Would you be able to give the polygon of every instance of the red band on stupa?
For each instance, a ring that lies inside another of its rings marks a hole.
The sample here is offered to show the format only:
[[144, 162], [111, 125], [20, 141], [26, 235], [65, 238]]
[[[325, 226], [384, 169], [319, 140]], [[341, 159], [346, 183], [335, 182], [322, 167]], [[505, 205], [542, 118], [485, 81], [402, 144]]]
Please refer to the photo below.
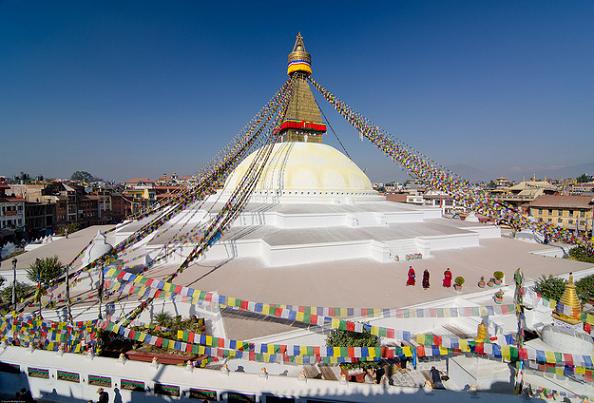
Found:
[[326, 132], [326, 125], [322, 124], [317, 124], [312, 122], [300, 121], [286, 121], [281, 124], [278, 130], [281, 131], [289, 129], [304, 129], [321, 132]]

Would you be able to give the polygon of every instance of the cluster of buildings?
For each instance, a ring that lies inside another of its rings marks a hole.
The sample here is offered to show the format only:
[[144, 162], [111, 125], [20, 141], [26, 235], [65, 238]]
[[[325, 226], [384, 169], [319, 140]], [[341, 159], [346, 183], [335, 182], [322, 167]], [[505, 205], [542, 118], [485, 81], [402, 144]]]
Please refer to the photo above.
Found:
[[492, 196], [507, 203], [514, 205], [536, 220], [573, 230], [586, 231], [592, 232], [594, 209], [594, 181], [578, 183], [574, 180], [561, 181], [556, 183], [552, 183], [546, 180], [536, 180], [522, 181], [516, 184], [512, 184], [505, 178], [498, 178], [496, 187], [489, 190]]
[[[539, 180], [535, 178], [514, 183], [505, 177], [500, 177], [487, 184], [479, 185], [494, 198], [517, 208], [539, 221], [544, 222], [573, 230], [586, 231], [592, 232], [594, 216], [594, 181], [579, 183], [575, 180], [555, 181]], [[388, 200], [413, 204], [422, 206], [441, 207], [444, 214], [454, 216], [468, 213], [464, 207], [459, 205], [450, 197], [442, 192], [429, 189], [414, 182], [410, 182], [406, 184], [375, 184], [374, 189], [383, 191]]]
[[175, 194], [186, 188], [191, 181], [191, 177], [178, 177], [175, 173], [170, 175], [165, 174], [154, 180], [146, 178], [133, 178], [122, 184], [107, 184], [103, 182], [88, 183], [70, 180], [59, 180], [37, 181], [30, 183], [12, 183], [4, 177], [0, 177], [0, 245], [9, 240], [14, 242], [23, 239], [30, 239], [58, 232], [72, 231], [93, 225], [116, 223], [121, 222], [125, 217], [175, 196]]

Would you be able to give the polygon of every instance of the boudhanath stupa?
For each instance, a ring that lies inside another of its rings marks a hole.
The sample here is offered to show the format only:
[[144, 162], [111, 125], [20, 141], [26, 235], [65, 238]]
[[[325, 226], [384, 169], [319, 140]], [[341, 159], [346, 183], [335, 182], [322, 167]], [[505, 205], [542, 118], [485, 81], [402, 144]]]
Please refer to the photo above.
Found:
[[[515, 271], [520, 266], [527, 286], [543, 275], [583, 277], [594, 272], [593, 264], [562, 259], [566, 247], [525, 242], [505, 236], [498, 225], [443, 217], [443, 209], [389, 201], [374, 189], [367, 175], [352, 159], [325, 141], [327, 127], [307, 77], [312, 73], [311, 58], [299, 34], [288, 59], [288, 75], [295, 81], [286, 112], [276, 131], [277, 141], [268, 145], [270, 156], [245, 205], [228, 228], [172, 282], [177, 286], [262, 303], [294, 306], [395, 308], [410, 312], [462, 307], [494, 306], [494, 292], [501, 290], [504, 305], [513, 304]], [[184, 391], [196, 387], [215, 390], [221, 400], [229, 390], [264, 401], [264, 392], [299, 400], [298, 396], [313, 396], [330, 401], [390, 401], [393, 397], [415, 399], [421, 379], [410, 374], [401, 386], [359, 385], [342, 382], [308, 379], [304, 383], [304, 366], [233, 359], [210, 363], [211, 367], [191, 371], [182, 367], [149, 367], [149, 363], [107, 361], [96, 356], [85, 365], [97, 365], [94, 375], [122, 378], [180, 386]], [[165, 223], [125, 252], [125, 272], [164, 282], [177, 269], [201, 240], [202, 231], [226, 206], [262, 151], [258, 148], [236, 165], [216, 192], [183, 208]], [[262, 316], [212, 301], [194, 303], [181, 297], [158, 298], [135, 319], [135, 324], [149, 323], [158, 312], [206, 318], [207, 333], [216, 337], [250, 342], [324, 346], [329, 330], [283, 317]], [[431, 333], [438, 337], [476, 338], [479, 323], [495, 343], [518, 329], [514, 312], [496, 313], [477, 309], [478, 314], [458, 317], [414, 314], [358, 318], [368, 325], [404, 329], [415, 334]], [[137, 295], [106, 295], [100, 306], [95, 295], [101, 281], [101, 270], [90, 269], [71, 288], [73, 320], [96, 319], [98, 311], [114, 323], [122, 318], [143, 299]], [[455, 391], [495, 383], [510, 377], [506, 364], [498, 363], [479, 374], [474, 371], [475, 360], [450, 362], [451, 373], [446, 388]], [[77, 263], [86, 265], [130, 237], [152, 220], [154, 215], [120, 224], [105, 237], [90, 227], [83, 237], [92, 244]], [[20, 256], [23, 263], [40, 256], [61, 253], [73, 257], [76, 251], [66, 252], [67, 246], [83, 236], [81, 231]], [[534, 303], [526, 314], [526, 327], [536, 333], [553, 324], [552, 307]], [[442, 286], [444, 271], [449, 268], [454, 276], [465, 279], [461, 290]], [[580, 394], [588, 390], [588, 385], [577, 387], [569, 382], [559, 381], [553, 386], [548, 388]], [[489, 280], [497, 270], [504, 273], [502, 284], [484, 288], [478, 285], [481, 278]], [[432, 365], [447, 373], [444, 360], [434, 359], [419, 364], [419, 369], [428, 370]], [[44, 311], [45, 319], [67, 320], [63, 308]], [[447, 399], [490, 399], [465, 392], [443, 397]], [[80, 371], [80, 362], [67, 357], [68, 371]], [[416, 271], [416, 285], [406, 285], [410, 267]], [[386, 345], [401, 346], [399, 338], [382, 337]], [[48, 358], [35, 351], [38, 366], [47, 365]], [[429, 288], [422, 288], [423, 271], [429, 271]], [[587, 355], [587, 337], [579, 335], [583, 348]], [[133, 398], [131, 392], [121, 391], [125, 402]], [[88, 396], [88, 388], [76, 396]], [[63, 288], [53, 291], [63, 295]], [[96, 292], [87, 297], [90, 288]]]

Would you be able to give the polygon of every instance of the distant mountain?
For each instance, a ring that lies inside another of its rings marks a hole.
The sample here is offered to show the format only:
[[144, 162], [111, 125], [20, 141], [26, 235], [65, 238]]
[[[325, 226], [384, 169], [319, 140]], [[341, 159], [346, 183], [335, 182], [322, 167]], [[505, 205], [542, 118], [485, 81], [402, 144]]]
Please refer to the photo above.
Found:
[[[445, 165], [446, 168], [463, 178], [473, 182], [488, 181], [496, 178], [500, 176], [505, 176], [512, 180], [517, 180], [528, 179], [535, 175], [538, 178], [549, 178], [553, 179], [574, 178], [583, 174], [594, 175], [594, 162], [566, 166], [562, 165], [545, 167], [528, 168], [520, 167], [484, 168], [480, 168], [467, 164], [461, 163]], [[387, 182], [395, 180], [401, 182], [407, 179], [407, 175], [403, 173], [399, 175], [391, 175], [389, 179], [379, 180], [381, 182]], [[376, 178], [384, 178], [380, 174]]]
[[516, 173], [510, 173], [510, 176], [519, 177], [530, 177], [535, 174], [537, 177], [544, 178], [544, 177], [551, 178], [562, 178], [577, 177], [584, 173], [590, 175], [594, 174], [594, 162], [589, 162], [575, 165], [565, 166], [555, 166], [538, 169], [534, 169], [531, 173], [530, 171], [522, 172], [520, 176]]
[[594, 175], [594, 162], [572, 165], [563, 165], [543, 167], [526, 168], [522, 167], [506, 167], [496, 171], [491, 172], [491, 168], [488, 170], [465, 164], [456, 164], [448, 165], [447, 168], [460, 176], [473, 182], [478, 181], [490, 180], [500, 176], [505, 176], [513, 180], [520, 180], [524, 178], [528, 179], [534, 175], [538, 178], [555, 178], [559, 179], [579, 176], [584, 173]]
[[475, 182], [484, 180], [488, 180], [493, 178], [492, 174], [482, 169], [466, 164], [461, 163], [457, 164], [453, 164], [445, 166], [448, 169], [462, 178], [470, 180], [471, 182]]

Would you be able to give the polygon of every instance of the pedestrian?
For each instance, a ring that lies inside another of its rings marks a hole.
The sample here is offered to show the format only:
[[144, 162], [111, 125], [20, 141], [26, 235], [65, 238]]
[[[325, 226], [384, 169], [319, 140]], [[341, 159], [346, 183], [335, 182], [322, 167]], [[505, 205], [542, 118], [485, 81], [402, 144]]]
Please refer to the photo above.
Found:
[[452, 284], [452, 274], [450, 270], [450, 268], [447, 268], [445, 272], [444, 271], [443, 287], [450, 288]]
[[428, 270], [426, 269], [425, 268], [423, 275], [422, 285], [425, 290], [427, 290], [430, 286], [430, 275]]
[[107, 392], [102, 388], [100, 388], [97, 390], [98, 396], [99, 394], [99, 399], [97, 403], [109, 403], [109, 396]]
[[408, 279], [406, 285], [409, 286], [414, 286], [415, 284], [415, 278], [416, 276], [414, 268], [411, 266], [409, 266], [408, 275]]
[[431, 377], [432, 387], [435, 388], [442, 388], [440, 371], [438, 370], [433, 366], [432, 366], [430, 371]]

